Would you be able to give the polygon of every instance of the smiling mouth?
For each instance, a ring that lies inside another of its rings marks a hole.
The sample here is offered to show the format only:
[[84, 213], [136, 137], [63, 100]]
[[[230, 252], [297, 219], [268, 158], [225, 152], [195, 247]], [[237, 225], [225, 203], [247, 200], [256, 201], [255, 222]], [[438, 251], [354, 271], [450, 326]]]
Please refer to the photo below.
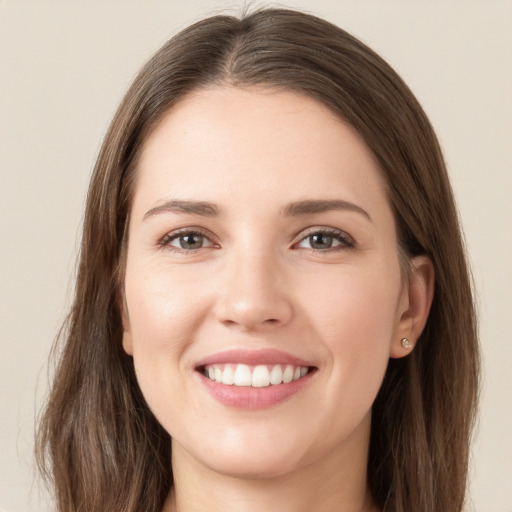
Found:
[[230, 386], [243, 387], [263, 388], [271, 386], [278, 386], [284, 384], [288, 384], [294, 381], [298, 381], [314, 371], [316, 367], [294, 365], [290, 364], [275, 364], [249, 365], [248, 364], [209, 364], [199, 367], [198, 370], [202, 375], [212, 381]]

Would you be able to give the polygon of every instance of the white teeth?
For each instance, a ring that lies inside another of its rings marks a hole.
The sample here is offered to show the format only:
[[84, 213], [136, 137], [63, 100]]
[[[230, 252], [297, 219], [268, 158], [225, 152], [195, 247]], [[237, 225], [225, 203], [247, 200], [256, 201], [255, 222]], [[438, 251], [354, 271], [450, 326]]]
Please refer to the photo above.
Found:
[[235, 371], [234, 376], [234, 384], [237, 386], [251, 386], [252, 382], [252, 377], [250, 368], [246, 365], [242, 364], [238, 364]]
[[268, 387], [270, 384], [270, 375], [269, 371], [267, 367], [263, 365], [259, 365], [254, 368], [252, 375], [252, 387]]
[[229, 365], [231, 364], [215, 364], [206, 366], [204, 373], [209, 379], [226, 385], [245, 386], [249, 386], [257, 388], [273, 385], [286, 384], [299, 379], [307, 375], [309, 371], [309, 367], [276, 364], [272, 366], [266, 365], [259, 365], [251, 367], [244, 364]]
[[270, 383], [273, 385], [277, 385], [282, 383], [283, 378], [283, 373], [280, 365], [275, 365], [272, 369], [270, 373]]
[[234, 383], [234, 373], [233, 369], [230, 365], [226, 365], [223, 372], [222, 373], [222, 383], [228, 385], [233, 385]]
[[283, 383], [288, 383], [292, 381], [293, 379], [294, 371], [294, 367], [287, 365], [283, 373]]

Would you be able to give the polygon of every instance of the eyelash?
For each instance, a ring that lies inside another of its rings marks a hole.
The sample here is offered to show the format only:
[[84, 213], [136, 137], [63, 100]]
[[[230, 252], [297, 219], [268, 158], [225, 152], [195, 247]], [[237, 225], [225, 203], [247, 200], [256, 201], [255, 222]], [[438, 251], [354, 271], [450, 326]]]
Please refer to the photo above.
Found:
[[329, 236], [340, 242], [339, 246], [333, 248], [323, 249], [309, 249], [316, 253], [323, 253], [330, 252], [345, 251], [354, 248], [356, 244], [353, 238], [345, 232], [338, 229], [326, 227], [319, 228], [315, 227], [307, 230], [301, 234], [302, 237], [294, 246], [312, 236], [320, 234]]
[[181, 249], [177, 247], [172, 246], [171, 243], [178, 238], [183, 236], [190, 235], [198, 235], [210, 241], [214, 245], [216, 244], [212, 241], [214, 237], [210, 233], [199, 228], [182, 228], [167, 234], [160, 240], [158, 244], [161, 248], [170, 250], [170, 251], [178, 253], [183, 253], [192, 254], [203, 248], [197, 249]]
[[[348, 250], [356, 246], [354, 239], [345, 232], [338, 229], [326, 227], [317, 227], [309, 229], [302, 233], [300, 240], [294, 243], [293, 248], [308, 238], [315, 235], [325, 235], [336, 240], [340, 245], [333, 248], [321, 249], [307, 249], [315, 253], [321, 253], [343, 251]], [[172, 242], [180, 237], [188, 235], [198, 235], [208, 240], [214, 246], [216, 245], [212, 238], [214, 238], [210, 233], [199, 228], [183, 228], [167, 234], [157, 243], [160, 248], [169, 250], [176, 253], [189, 254], [193, 254], [204, 248], [192, 249], [185, 249], [176, 247], [171, 245]]]

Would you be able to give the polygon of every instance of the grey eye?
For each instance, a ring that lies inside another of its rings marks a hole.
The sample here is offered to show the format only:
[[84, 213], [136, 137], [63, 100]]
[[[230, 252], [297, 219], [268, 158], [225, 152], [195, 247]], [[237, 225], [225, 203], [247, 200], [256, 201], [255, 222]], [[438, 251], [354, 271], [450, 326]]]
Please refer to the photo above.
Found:
[[315, 249], [324, 249], [333, 247], [333, 242], [335, 241], [333, 237], [324, 233], [317, 233], [308, 237], [310, 246]]
[[203, 248], [211, 246], [212, 244], [207, 237], [197, 232], [191, 232], [187, 233], [183, 233], [172, 237], [168, 244], [173, 247], [184, 250], [194, 250]]
[[318, 250], [325, 249], [325, 250], [344, 245], [339, 236], [332, 235], [328, 233], [324, 232], [318, 232], [305, 237], [298, 245], [298, 247]]
[[180, 247], [183, 249], [197, 249], [203, 246], [204, 237], [199, 234], [184, 234], [186, 235], [181, 235], [178, 239]]

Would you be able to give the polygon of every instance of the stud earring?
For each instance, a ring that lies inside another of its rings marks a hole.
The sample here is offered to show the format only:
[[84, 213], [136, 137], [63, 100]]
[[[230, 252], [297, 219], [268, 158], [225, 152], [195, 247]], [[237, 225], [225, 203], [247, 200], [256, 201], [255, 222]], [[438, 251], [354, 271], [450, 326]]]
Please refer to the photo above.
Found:
[[401, 344], [404, 349], [410, 349], [412, 346], [411, 342], [406, 338], [404, 338], [401, 340]]

